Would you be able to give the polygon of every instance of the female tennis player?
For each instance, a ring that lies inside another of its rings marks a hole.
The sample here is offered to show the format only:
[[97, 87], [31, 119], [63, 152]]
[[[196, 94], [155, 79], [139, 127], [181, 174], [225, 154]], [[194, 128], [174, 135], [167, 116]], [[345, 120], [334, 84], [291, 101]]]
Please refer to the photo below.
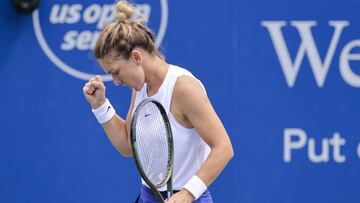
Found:
[[[95, 115], [114, 147], [124, 156], [132, 156], [130, 140], [130, 125], [133, 111], [140, 102], [149, 97], [158, 100], [164, 107], [169, 117], [174, 139], [174, 153], [173, 186], [175, 194], [166, 200], [167, 203], [188, 203], [192, 202], [205, 203], [212, 203], [212, 197], [207, 187], [216, 179], [233, 155], [233, 150], [231, 142], [223, 125], [212, 106], [201, 82], [185, 69], [167, 63], [154, 45], [154, 37], [150, 29], [143, 25], [144, 18], [133, 18], [139, 16], [134, 7], [124, 1], [119, 1], [116, 6], [117, 20], [103, 28], [95, 47], [95, 55], [105, 72], [111, 74], [115, 85], [128, 85], [133, 91], [129, 109], [126, 119], [121, 118], [116, 112], [105, 95], [105, 87], [100, 76], [93, 77], [83, 86], [83, 93], [90, 104]], [[158, 201], [149, 188], [143, 184], [137, 202], [154, 202]]]

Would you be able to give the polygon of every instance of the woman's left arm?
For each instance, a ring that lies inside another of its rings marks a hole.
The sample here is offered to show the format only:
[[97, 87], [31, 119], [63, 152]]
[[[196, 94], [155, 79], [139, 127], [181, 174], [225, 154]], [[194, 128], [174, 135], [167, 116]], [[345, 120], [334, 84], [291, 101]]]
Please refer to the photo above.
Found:
[[[194, 79], [188, 76], [183, 76], [178, 79], [174, 88], [173, 96], [173, 100], [176, 104], [176, 108], [185, 116], [187, 121], [195, 128], [203, 140], [210, 146], [211, 150], [207, 158], [195, 175], [207, 186], [209, 186], [221, 172], [234, 154], [231, 142], [227, 133], [221, 121], [212, 106], [200, 83]], [[195, 198], [188, 190], [183, 189], [172, 197], [168, 202], [190, 202]], [[188, 201], [190, 197], [193, 198], [189, 201]]]

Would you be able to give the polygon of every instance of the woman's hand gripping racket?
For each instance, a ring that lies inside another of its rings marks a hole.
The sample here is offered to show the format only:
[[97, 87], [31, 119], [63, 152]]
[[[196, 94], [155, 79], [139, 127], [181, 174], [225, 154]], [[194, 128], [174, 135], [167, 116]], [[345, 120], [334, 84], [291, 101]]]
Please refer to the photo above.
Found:
[[160, 202], [165, 202], [159, 191], [160, 188], [167, 185], [168, 198], [173, 195], [172, 186], [173, 158], [174, 151], [173, 144], [173, 140], [171, 128], [166, 112], [162, 105], [156, 100], [149, 98], [141, 102], [136, 109], [133, 115], [130, 132], [133, 155], [137, 168], [142, 178], [151, 189]]

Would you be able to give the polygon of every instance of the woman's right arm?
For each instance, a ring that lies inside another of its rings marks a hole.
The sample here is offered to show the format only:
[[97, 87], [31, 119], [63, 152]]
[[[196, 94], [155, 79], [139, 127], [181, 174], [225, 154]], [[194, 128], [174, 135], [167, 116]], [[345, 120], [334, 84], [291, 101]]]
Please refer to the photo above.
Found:
[[[130, 137], [130, 129], [131, 117], [136, 93], [133, 89], [131, 102], [129, 110], [127, 116], [126, 120], [122, 119], [121, 117], [116, 114], [109, 120], [101, 125], [102, 126], [110, 141], [115, 148], [124, 156], [132, 156]], [[97, 109], [103, 104], [104, 104], [106, 100], [105, 95], [105, 87], [102, 81], [100, 76], [96, 76], [90, 79], [88, 83], [86, 83], [83, 89], [84, 94], [86, 98], [92, 107], [93, 109]]]
[[134, 91], [133, 89], [132, 96], [130, 107], [127, 115], [126, 120], [124, 120], [119, 116], [117, 114], [111, 119], [107, 122], [102, 125], [104, 130], [114, 147], [124, 156], [132, 156], [131, 144], [130, 137], [130, 126], [132, 115], [133, 108], [136, 94], [136, 93], [135, 89]]

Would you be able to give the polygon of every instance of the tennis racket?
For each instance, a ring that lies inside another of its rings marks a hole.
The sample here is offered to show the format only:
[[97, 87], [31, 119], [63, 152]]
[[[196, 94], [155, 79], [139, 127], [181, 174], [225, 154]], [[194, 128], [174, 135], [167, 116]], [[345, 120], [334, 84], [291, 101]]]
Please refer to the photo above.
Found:
[[165, 202], [158, 189], [166, 185], [167, 185], [167, 190], [168, 198], [173, 195], [172, 184], [173, 163], [174, 155], [174, 148], [171, 127], [166, 112], [162, 105], [154, 99], [148, 98], [140, 103], [135, 110], [132, 118], [130, 134], [133, 156], [138, 170], [142, 178], [154, 193], [157, 198], [160, 202]]

